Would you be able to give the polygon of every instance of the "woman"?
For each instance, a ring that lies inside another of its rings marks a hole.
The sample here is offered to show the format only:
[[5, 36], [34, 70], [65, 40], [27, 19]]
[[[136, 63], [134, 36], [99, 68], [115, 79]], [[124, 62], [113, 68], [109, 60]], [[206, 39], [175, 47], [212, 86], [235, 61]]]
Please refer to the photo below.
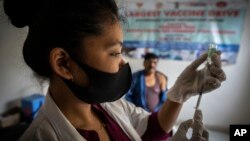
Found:
[[[103, 141], [116, 140], [122, 141], [131, 140], [135, 141], [146, 140], [162, 140], [166, 139], [181, 109], [183, 102], [200, 91], [204, 84], [203, 92], [207, 92], [219, 87], [221, 82], [225, 80], [225, 74], [221, 69], [219, 53], [215, 54], [212, 58], [214, 62], [209, 68], [209, 70], [201, 70], [197, 71], [198, 66], [206, 60], [206, 54], [196, 60], [184, 70], [172, 88], [168, 91], [168, 98], [159, 112], [151, 114], [127, 102], [120, 98], [129, 90], [131, 79], [131, 71], [129, 65], [123, 59], [121, 55], [123, 36], [121, 21], [123, 21], [123, 17], [118, 14], [118, 9], [114, 0], [42, 0], [38, 2], [33, 0], [5, 0], [4, 5], [5, 13], [9, 16], [11, 23], [17, 27], [29, 26], [29, 31], [23, 47], [23, 51], [24, 59], [31, 69], [40, 75], [49, 79], [50, 84], [45, 104], [40, 111], [38, 116], [32, 123], [20, 140], [44, 140], [48, 141], [61, 140], [69, 141], [92, 140], [99, 140]], [[173, 138], [174, 141], [185, 139], [179, 133], [178, 136]], [[197, 118], [197, 122], [201, 123], [201, 118]], [[202, 135], [196, 137], [203, 139]], [[203, 126], [198, 128], [203, 131]], [[205, 73], [208, 75], [205, 80]]]

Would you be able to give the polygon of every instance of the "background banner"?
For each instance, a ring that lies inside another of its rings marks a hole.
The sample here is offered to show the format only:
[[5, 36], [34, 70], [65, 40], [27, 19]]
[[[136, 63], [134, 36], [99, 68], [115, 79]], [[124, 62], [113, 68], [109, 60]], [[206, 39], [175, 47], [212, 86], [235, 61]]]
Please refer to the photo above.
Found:
[[124, 54], [134, 58], [142, 58], [145, 52], [153, 52], [160, 56], [160, 58], [178, 60], [183, 60], [188, 61], [193, 60], [208, 49], [208, 44], [212, 42], [217, 44], [218, 49], [222, 51], [222, 60], [224, 64], [232, 64], [236, 63], [236, 59], [240, 48], [240, 41], [248, 0], [213, 0], [209, 1], [199, 0], [174, 0], [121, 0], [120, 3], [123, 7], [121, 12], [125, 14], [128, 20], [128, 26], [125, 26], [124, 50]]

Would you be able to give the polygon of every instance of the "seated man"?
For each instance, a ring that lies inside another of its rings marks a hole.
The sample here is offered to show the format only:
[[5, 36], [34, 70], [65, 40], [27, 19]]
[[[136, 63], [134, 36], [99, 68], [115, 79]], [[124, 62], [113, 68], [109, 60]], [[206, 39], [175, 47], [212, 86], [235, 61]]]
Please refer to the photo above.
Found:
[[126, 99], [127, 100], [133, 103], [137, 106], [141, 107], [150, 112], [154, 112], [158, 111], [166, 99], [167, 84], [168, 78], [162, 73], [156, 70], [159, 59], [158, 56], [152, 53], [147, 53], [144, 58], [144, 69], [134, 73], [130, 90], [128, 92], [125, 97]]

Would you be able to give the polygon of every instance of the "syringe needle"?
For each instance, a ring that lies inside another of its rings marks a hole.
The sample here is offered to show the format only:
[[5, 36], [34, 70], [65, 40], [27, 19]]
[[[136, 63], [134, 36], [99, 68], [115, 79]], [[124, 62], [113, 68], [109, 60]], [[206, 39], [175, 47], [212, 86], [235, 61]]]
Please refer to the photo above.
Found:
[[[203, 87], [204, 89], [204, 84], [203, 84], [199, 93], [199, 96], [196, 104], [195, 111], [199, 108], [200, 102], [202, 97]], [[194, 115], [195, 117], [195, 114]]]
[[202, 92], [200, 92], [199, 95], [195, 109], [197, 110], [199, 107], [202, 95]]

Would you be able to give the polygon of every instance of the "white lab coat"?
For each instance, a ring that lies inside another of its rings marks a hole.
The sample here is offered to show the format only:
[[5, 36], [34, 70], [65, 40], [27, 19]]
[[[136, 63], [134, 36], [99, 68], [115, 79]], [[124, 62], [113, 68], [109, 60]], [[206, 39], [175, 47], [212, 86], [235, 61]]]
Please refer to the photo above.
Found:
[[[86, 141], [78, 132], [62, 113], [57, 106], [49, 94], [47, 94], [45, 103], [39, 112], [39, 114], [35, 120], [32, 123], [29, 128], [25, 131], [24, 135], [20, 139], [20, 141]], [[150, 114], [141, 108], [136, 107], [122, 98], [114, 102], [109, 102], [101, 104], [101, 105], [118, 124], [129, 138], [134, 141], [141, 141], [141, 137], [146, 130], [148, 122], [148, 118]]]

